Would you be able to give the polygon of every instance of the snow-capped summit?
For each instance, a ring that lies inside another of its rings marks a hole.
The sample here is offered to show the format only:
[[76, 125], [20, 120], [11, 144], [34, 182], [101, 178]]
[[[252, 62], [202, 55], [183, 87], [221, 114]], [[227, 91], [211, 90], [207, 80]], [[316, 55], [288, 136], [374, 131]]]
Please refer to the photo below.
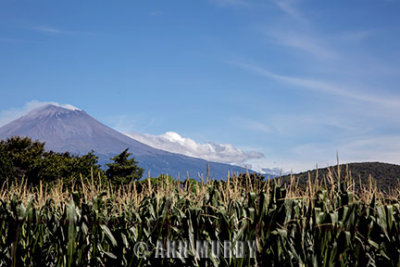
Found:
[[69, 105], [47, 104], [29, 112], [29, 113], [7, 124], [0, 128], [0, 139], [5, 139], [14, 136], [28, 136], [35, 140], [39, 140], [46, 143], [46, 149], [58, 152], [70, 152], [80, 154], [84, 154], [94, 150], [103, 162], [113, 156], [128, 148], [140, 165], [147, 170], [151, 170], [152, 176], [158, 175], [162, 173], [166, 173], [176, 177], [179, 173], [182, 177], [185, 177], [187, 170], [192, 177], [197, 178], [198, 173], [205, 173], [207, 164], [210, 164], [211, 177], [219, 179], [227, 176], [228, 171], [233, 172], [244, 172], [245, 168], [214, 162], [208, 162], [205, 160], [169, 152], [151, 147], [121, 133], [101, 123], [81, 109]]

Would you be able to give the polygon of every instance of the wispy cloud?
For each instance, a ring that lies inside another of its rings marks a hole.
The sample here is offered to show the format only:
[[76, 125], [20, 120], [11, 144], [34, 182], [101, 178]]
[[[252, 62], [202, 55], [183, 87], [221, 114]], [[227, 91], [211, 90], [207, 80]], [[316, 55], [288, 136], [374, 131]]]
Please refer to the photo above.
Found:
[[371, 30], [357, 30], [342, 32], [326, 32], [326, 29], [323, 30], [319, 29], [319, 23], [316, 23], [311, 16], [307, 16], [302, 13], [299, 7], [301, 1], [297, 0], [271, 0], [275, 5], [288, 16], [288, 20], [279, 20], [273, 25], [266, 26], [260, 30], [274, 42], [282, 46], [295, 49], [301, 52], [305, 52], [310, 55], [319, 60], [333, 60], [340, 59], [341, 57], [340, 49], [336, 49], [334, 45], [338, 43], [342, 44], [360, 42], [371, 36], [374, 32]]
[[290, 16], [288, 20], [278, 21], [278, 23], [272, 26], [270, 25], [260, 30], [274, 42], [282, 46], [295, 49], [313, 56], [318, 59], [327, 60], [335, 59], [338, 55], [328, 44], [324, 37], [316, 31], [314, 25], [311, 20], [304, 16], [297, 6], [298, 1], [290, 0], [271, 0], [281, 11]]
[[265, 123], [259, 122], [261, 121], [257, 121], [250, 119], [235, 119], [235, 121], [240, 123], [241, 126], [247, 129], [263, 133], [272, 133], [274, 130], [274, 128], [269, 125]]
[[273, 2], [278, 8], [291, 17], [297, 20], [304, 22], [305, 20], [301, 13], [298, 9], [296, 5], [296, 2], [298, 1], [288, 0], [272, 0], [272, 4]]
[[160, 16], [164, 14], [164, 11], [160, 10], [156, 10], [149, 12], [149, 15], [152, 16]]
[[292, 148], [292, 157], [288, 161], [292, 162], [297, 162], [295, 171], [299, 171], [312, 168], [311, 162], [318, 163], [319, 167], [324, 167], [335, 164], [336, 160], [333, 153], [338, 152], [340, 163], [345, 163], [369, 161], [376, 161], [396, 164], [400, 164], [400, 136], [396, 135], [383, 135], [381, 136], [357, 137], [350, 139], [337, 141], [336, 143], [314, 143], [302, 144]]
[[[264, 168], [273, 168], [273, 166], [285, 170], [293, 170], [293, 172], [303, 171], [315, 168], [316, 164], [321, 167], [324, 167], [336, 164], [336, 152], [339, 153], [340, 163], [346, 163], [368, 161], [377, 161], [400, 164], [400, 136], [397, 129], [398, 121], [397, 119], [392, 120], [394, 129], [390, 130], [388, 128], [384, 134], [379, 129], [380, 127], [374, 119], [359, 122], [357, 118], [350, 116], [351, 112], [347, 115], [347, 121], [339, 116], [331, 118], [326, 118], [327, 122], [324, 122], [325, 116], [315, 116], [308, 119], [294, 114], [289, 117], [278, 117], [274, 120], [268, 119], [270, 127], [278, 131], [268, 135], [269, 140], [277, 138], [288, 144], [280, 147], [270, 147], [265, 158], [250, 161], [252, 165], [258, 170]], [[326, 125], [336, 126], [340, 129], [331, 131], [333, 129]], [[291, 139], [296, 141], [290, 142]], [[338, 123], [334, 122], [338, 119]]]
[[37, 26], [32, 28], [34, 30], [42, 33], [55, 35], [64, 34], [69, 34], [73, 33], [73, 32], [60, 29], [60, 28], [45, 26]]
[[205, 159], [205, 160], [232, 164], [241, 164], [248, 160], [262, 158], [263, 154], [259, 152], [245, 152], [238, 148], [237, 148], [230, 144], [218, 144], [211, 142], [203, 143], [199, 143], [190, 138], [184, 137], [175, 132], [167, 132], [161, 135], [153, 135], [134, 132], [127, 135], [141, 142], [156, 148], [193, 157]]
[[318, 59], [326, 60], [334, 59], [338, 57], [337, 53], [326, 45], [322, 39], [314, 34], [301, 32], [299, 31], [285, 30], [279, 29], [281, 30], [272, 29], [274, 30], [270, 30], [264, 31], [273, 41], [280, 45], [296, 49], [302, 52], [305, 52], [313, 56]]
[[251, 5], [250, 2], [251, 1], [241, 0], [208, 0], [212, 3], [219, 6], [224, 7], [247, 7]]
[[339, 37], [343, 40], [357, 43], [365, 40], [373, 36], [375, 31], [371, 30], [361, 30], [357, 31], [350, 31], [342, 33]]
[[396, 96], [384, 97], [376, 95], [369, 94], [359, 90], [355, 90], [351, 87], [353, 86], [337, 84], [331, 82], [308, 78], [296, 77], [285, 75], [281, 75], [273, 72], [267, 69], [255, 65], [244, 63], [233, 63], [233, 64], [258, 74], [262, 76], [283, 82], [289, 84], [296, 86], [297, 88], [301, 88], [314, 91], [320, 93], [325, 93], [333, 95], [340, 96], [356, 100], [361, 101], [377, 104], [387, 107], [397, 108], [400, 107], [400, 98]]
[[294, 114], [275, 114], [273, 113], [268, 116], [263, 117], [263, 120], [257, 121], [251, 118], [246, 119], [241, 118], [233, 120], [238, 123], [242, 129], [247, 130], [266, 135], [270, 138], [288, 138], [293, 139], [300, 136], [308, 136], [312, 138], [314, 134], [317, 135], [325, 131], [325, 135], [333, 130], [338, 131], [343, 135], [366, 134], [372, 130], [372, 125], [360, 125], [360, 123], [356, 123], [344, 114], [324, 114], [324, 116], [315, 116], [315, 114], [303, 114], [299, 112]]
[[400, 135], [379, 135], [381, 136], [376, 136], [361, 138], [352, 141], [341, 145], [338, 150], [343, 156], [347, 160], [352, 158], [356, 158], [362, 161], [382, 161], [391, 163], [400, 164]]
[[[256, 57], [250, 52], [246, 55], [241, 55], [239, 60], [233, 60], [228, 63], [270, 80], [281, 90], [297, 90], [296, 94], [305, 97], [309, 95], [320, 96], [321, 102], [316, 103], [316, 107], [305, 107], [305, 101], [290, 101], [294, 106], [275, 112], [271, 111], [265, 112], [264, 116], [251, 117], [241, 120], [240, 125], [244, 130], [251, 131], [252, 135], [262, 135], [273, 140], [277, 138], [282, 141], [278, 145], [265, 141], [262, 150], [267, 156], [261, 159], [254, 159], [249, 162], [257, 169], [279, 169], [301, 171], [314, 168], [317, 163], [321, 168], [335, 163], [338, 151], [342, 162], [367, 161], [384, 161], [400, 164], [400, 138], [397, 134], [399, 130], [400, 95], [395, 85], [398, 80], [398, 55], [389, 47], [388, 51], [382, 51], [382, 44], [375, 46], [382, 36], [388, 41], [387, 31], [380, 30], [380, 24], [368, 23], [372, 28], [365, 28], [366, 24], [358, 24], [335, 27], [327, 27], [327, 21], [320, 20], [323, 10], [308, 12], [302, 0], [271, 0], [276, 15], [264, 24], [258, 23], [255, 27], [265, 45], [264, 55], [255, 60], [247, 60]], [[277, 90], [269, 90], [274, 93], [273, 98], [283, 102]], [[323, 101], [330, 106], [324, 110]], [[263, 61], [269, 54], [270, 62]], [[282, 96], [287, 96], [287, 92], [282, 92]], [[273, 159], [268, 158], [273, 154]]]
[[76, 31], [68, 30], [56, 27], [50, 26], [39, 25], [39, 26], [30, 27], [31, 30], [44, 34], [51, 35], [74, 35], [78, 34], [83, 35], [87, 35], [89, 36], [94, 35], [97, 33], [82, 31]]

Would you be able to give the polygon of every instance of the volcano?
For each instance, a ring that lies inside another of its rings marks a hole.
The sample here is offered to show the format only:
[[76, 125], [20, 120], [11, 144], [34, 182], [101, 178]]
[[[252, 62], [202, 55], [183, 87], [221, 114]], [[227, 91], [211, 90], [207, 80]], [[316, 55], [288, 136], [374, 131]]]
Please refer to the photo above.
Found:
[[0, 128], [0, 139], [5, 139], [15, 136], [28, 137], [45, 143], [45, 149], [57, 152], [68, 152], [80, 155], [85, 154], [93, 150], [98, 157], [101, 164], [109, 162], [111, 157], [120, 153], [127, 148], [132, 155], [141, 167], [145, 169], [145, 173], [150, 170], [152, 178], [162, 174], [167, 174], [171, 175], [175, 178], [179, 177], [186, 177], [187, 171], [191, 178], [199, 179], [199, 174], [206, 174], [207, 164], [210, 169], [210, 178], [217, 179], [222, 179], [226, 177], [228, 172], [241, 173], [245, 172], [244, 168], [232, 165], [208, 161], [162, 150], [151, 147], [121, 133], [103, 124], [82, 110], [72, 107], [66, 107], [50, 104], [33, 110], [26, 115], [19, 118], [7, 124]]

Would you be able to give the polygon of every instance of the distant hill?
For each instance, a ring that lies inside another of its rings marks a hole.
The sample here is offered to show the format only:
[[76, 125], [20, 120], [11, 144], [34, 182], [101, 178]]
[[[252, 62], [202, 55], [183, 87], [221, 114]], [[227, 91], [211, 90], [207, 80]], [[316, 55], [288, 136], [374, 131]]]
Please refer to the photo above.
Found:
[[[362, 183], [367, 183], [370, 175], [377, 181], [377, 185], [381, 190], [386, 191], [390, 188], [392, 188], [397, 185], [400, 180], [400, 165], [376, 162], [364, 162], [362, 163], [352, 163], [339, 165], [341, 170], [341, 177], [345, 177], [347, 166], [352, 178], [355, 180], [357, 186], [360, 177]], [[312, 179], [316, 179], [316, 170], [312, 170], [305, 172], [299, 173], [294, 175], [299, 181], [299, 185], [303, 185], [307, 184], [309, 173]], [[322, 179], [326, 176], [328, 172], [328, 168], [336, 174], [337, 172], [337, 166], [331, 166], [331, 167], [321, 169], [318, 169], [318, 179]], [[280, 177], [283, 183], [288, 183], [290, 180], [290, 175], [286, 175]]]
[[209, 165], [210, 173], [210, 178], [217, 179], [224, 179], [227, 175], [229, 170], [232, 173], [241, 173], [245, 172], [245, 168], [216, 162], [209, 162], [202, 159], [190, 157], [180, 154], [172, 153], [151, 147], [121, 133], [103, 124], [92, 117], [84, 111], [77, 108], [67, 108], [50, 104], [36, 109], [25, 115], [1, 127], [0, 128], [0, 139], [4, 139], [15, 136], [30, 137], [34, 140], [45, 142], [47, 150], [52, 150], [56, 152], [69, 152], [79, 154], [85, 154], [93, 150], [99, 158], [99, 162], [103, 164], [113, 156], [120, 153], [127, 147], [141, 167], [145, 169], [145, 177], [147, 174], [147, 170], [151, 170], [151, 176], [155, 177], [162, 173], [171, 175], [176, 179], [179, 174], [181, 179], [186, 178], [186, 173], [189, 172], [190, 177], [198, 180], [198, 173], [206, 175], [207, 164]]

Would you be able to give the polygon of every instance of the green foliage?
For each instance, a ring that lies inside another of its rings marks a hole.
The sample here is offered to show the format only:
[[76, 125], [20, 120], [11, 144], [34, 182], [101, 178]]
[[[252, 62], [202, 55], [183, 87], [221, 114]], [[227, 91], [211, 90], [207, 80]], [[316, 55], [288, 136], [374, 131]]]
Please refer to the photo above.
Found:
[[114, 183], [119, 184], [127, 184], [132, 181], [137, 180], [141, 178], [143, 173], [143, 169], [139, 167], [133, 157], [129, 159], [131, 155], [126, 148], [123, 152], [116, 156], [111, 159], [114, 162], [107, 164], [108, 168], [106, 172], [107, 177]]
[[[32, 197], [24, 202], [15, 196], [5, 201], [0, 201], [0, 266], [205, 266], [400, 266], [400, 200], [385, 204], [377, 203], [374, 198], [369, 202], [359, 201], [352, 191], [346, 191], [347, 185], [345, 181], [333, 188], [319, 188], [312, 198], [287, 198], [286, 188], [273, 184], [268, 190], [253, 192], [239, 187], [240, 194], [233, 199], [226, 200], [224, 195], [230, 190], [228, 186], [222, 192], [219, 187], [224, 185], [207, 184], [198, 190], [206, 189], [201, 198], [191, 199], [187, 197], [190, 193], [178, 187], [161, 195], [154, 193], [146, 195], [137, 202], [125, 200], [122, 208], [104, 193], [88, 198], [76, 196], [57, 205], [50, 199], [38, 207]], [[156, 245], [159, 240], [169, 240], [194, 242], [201, 240], [207, 241], [216, 240], [220, 246], [226, 240], [257, 241], [255, 259], [247, 253], [241, 258], [199, 258], [196, 254], [194, 247], [188, 246], [189, 252], [186, 258], [156, 258]], [[144, 258], [135, 254], [138, 242], [143, 242], [149, 250]]]
[[[263, 181], [263, 177], [255, 174], [242, 174], [225, 181], [197, 182], [191, 179], [176, 182], [169, 175], [137, 181], [143, 173], [126, 149], [108, 165], [107, 175], [114, 184], [97, 182], [93, 179], [83, 180], [80, 186], [73, 187], [74, 192], [68, 193], [63, 186], [55, 186], [46, 193], [42, 186], [34, 186], [32, 190], [19, 184], [0, 190], [0, 266], [232, 266], [400, 266], [400, 206], [399, 187], [394, 187], [390, 196], [379, 192], [373, 187], [360, 194], [353, 190], [352, 183], [344, 165], [312, 175], [320, 180], [327, 175], [332, 178], [319, 183], [315, 181], [303, 182], [306, 178], [299, 177], [304, 190], [294, 184], [286, 185], [288, 177], [281, 178], [283, 185], [277, 180]], [[81, 175], [88, 176], [99, 169], [96, 156], [92, 153], [79, 157], [66, 153], [44, 152], [44, 144], [24, 138], [16, 138], [0, 142], [0, 175], [4, 178], [11, 174], [27, 176], [31, 183], [39, 180], [48, 181], [59, 178], [66, 179]], [[156, 258], [156, 245], [159, 240], [170, 240], [195, 242], [216, 240], [221, 247], [225, 240], [256, 241], [257, 245], [255, 259], [246, 253], [243, 258], [199, 258], [191, 245], [187, 258]], [[143, 242], [149, 249], [144, 259], [135, 254], [137, 242]], [[387, 174], [396, 173], [394, 166], [374, 164]], [[348, 166], [353, 175], [358, 171], [362, 173], [361, 165]], [[52, 194], [50, 198], [45, 194]]]
[[102, 174], [103, 172], [100, 167], [97, 163], [97, 157], [91, 152], [87, 154], [82, 156], [78, 156], [72, 155], [68, 152], [64, 153], [56, 153], [51, 151], [45, 153], [40, 161], [34, 166], [33, 170], [30, 174], [30, 177], [35, 177], [45, 182], [54, 181], [52, 180], [61, 179], [76, 178], [81, 175], [84, 177], [88, 177], [92, 174], [97, 175], [98, 173]]
[[13, 137], [6, 140], [6, 141], [2, 140], [0, 143], [0, 147], [2, 147], [2, 150], [5, 151], [12, 162], [14, 173], [17, 177], [29, 176], [30, 172], [32, 172], [34, 168], [40, 161], [45, 151], [44, 144], [37, 141], [33, 141], [27, 137]]
[[13, 167], [11, 159], [1, 146], [0, 147], [0, 181], [3, 180], [14, 177]]
[[61, 178], [66, 180], [76, 178], [80, 175], [87, 177], [92, 174], [97, 175], [99, 172], [102, 176], [102, 171], [100, 167], [97, 163], [98, 158], [91, 152], [82, 156], [72, 155], [69, 153], [57, 153], [52, 151], [48, 152], [45, 151], [45, 144], [37, 141], [33, 141], [29, 138], [25, 137], [13, 137], [0, 142], [0, 179], [13, 178], [20, 178], [25, 177], [30, 184], [37, 184], [41, 181], [46, 182], [50, 182]]

